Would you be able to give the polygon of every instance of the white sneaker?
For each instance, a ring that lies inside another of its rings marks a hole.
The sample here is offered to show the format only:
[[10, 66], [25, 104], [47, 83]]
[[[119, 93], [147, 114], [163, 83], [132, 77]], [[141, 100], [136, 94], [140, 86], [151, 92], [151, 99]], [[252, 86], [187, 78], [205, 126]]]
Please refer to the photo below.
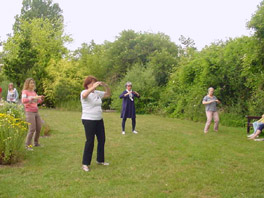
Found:
[[82, 168], [85, 172], [88, 172], [89, 171], [89, 167], [87, 165], [83, 165]]
[[[253, 136], [254, 135], [256, 135], [254, 133], [247, 136], [249, 138]], [[259, 136], [260, 135], [255, 136], [258, 138]]]
[[97, 164], [100, 165], [108, 166], [110, 164], [107, 162], [98, 162], [97, 160]]
[[122, 131], [122, 134], [125, 135], [125, 131]]
[[264, 138], [259, 138], [261, 139], [254, 139], [254, 141], [264, 141]]
[[133, 132], [131, 133], [138, 134], [138, 132], [134, 130], [135, 131], [131, 131]]
[[250, 137], [249, 138], [253, 136], [254, 134], [254, 133], [249, 135], [246, 137]]

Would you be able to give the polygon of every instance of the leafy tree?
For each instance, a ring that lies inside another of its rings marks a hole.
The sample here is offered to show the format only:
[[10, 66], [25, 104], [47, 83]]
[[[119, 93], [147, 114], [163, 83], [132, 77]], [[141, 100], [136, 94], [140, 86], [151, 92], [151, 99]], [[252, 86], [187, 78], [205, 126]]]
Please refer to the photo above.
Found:
[[172, 71], [172, 69], [176, 67], [178, 63], [178, 57], [174, 56], [167, 51], [166, 49], [162, 49], [161, 51], [156, 51], [149, 56], [149, 62], [147, 63], [147, 67], [151, 67], [153, 71], [154, 76], [158, 86], [165, 86], [167, 83], [170, 75]]
[[23, 81], [28, 77], [32, 77], [37, 80], [37, 84], [38, 92], [43, 93], [42, 80], [44, 78], [48, 75], [45, 70], [45, 68], [49, 62], [51, 58], [57, 60], [61, 59], [63, 55], [67, 53], [67, 49], [64, 47], [64, 43], [70, 39], [66, 36], [63, 36], [63, 31], [58, 31], [54, 29], [52, 25], [48, 19], [34, 19], [30, 21], [23, 21], [20, 26], [20, 32], [15, 32], [14, 36], [8, 38], [7, 42], [4, 45], [4, 51], [5, 55], [4, 62], [4, 71], [7, 77], [11, 78], [18, 85], [22, 85]]
[[121, 79], [125, 75], [127, 71], [134, 63], [138, 62], [138, 57], [134, 49], [136, 44], [136, 40], [137, 34], [132, 30], [127, 30], [129, 31], [124, 31], [120, 33], [120, 35], [115, 42], [111, 43], [106, 43], [107, 52], [106, 57], [108, 61], [107, 65], [106, 66], [108, 73], [108, 78], [112, 80], [113, 83], [116, 82]]
[[93, 41], [89, 44], [83, 43], [81, 48], [80, 48], [74, 52], [74, 60], [78, 61], [79, 65], [79, 69], [82, 71], [83, 75], [93, 75], [97, 77], [99, 79], [105, 79], [107, 74], [106, 61], [106, 50], [104, 45], [98, 45], [93, 42]]
[[63, 23], [63, 19], [62, 10], [57, 3], [53, 3], [53, 1], [51, 0], [23, 0], [22, 5], [21, 11], [20, 15], [16, 15], [15, 20], [16, 18], [15, 23], [13, 27], [14, 31], [19, 31], [20, 27], [22, 21], [30, 21], [37, 18], [48, 19], [51, 23], [53, 27], [54, 28], [60, 30]]
[[32, 48], [31, 40], [30, 39], [30, 35], [25, 35], [25, 36], [24, 40], [19, 43], [16, 56], [12, 58], [4, 58], [5, 63], [4, 66], [4, 72], [5, 74], [10, 80], [14, 82], [21, 88], [25, 79], [32, 74], [32, 68], [37, 67], [37, 51], [33, 49]]
[[247, 27], [250, 28], [254, 29], [257, 37], [261, 39], [263, 39], [264, 37], [264, 2], [263, 0], [260, 4], [259, 6], [258, 4], [258, 9], [252, 17], [250, 21], [247, 23]]
[[148, 33], [136, 33], [132, 30], [128, 30], [120, 33], [120, 35], [117, 40], [112, 43], [106, 43], [106, 67], [108, 70], [107, 74], [109, 79], [114, 79], [113, 83], [117, 82], [125, 76], [127, 71], [131, 69], [135, 64], [139, 64], [143, 67], [147, 67], [148, 62], [150, 61], [150, 57], [153, 57], [155, 53], [158, 54], [159, 52], [166, 51], [173, 57], [178, 57], [178, 47], [175, 43], [171, 42], [169, 37], [161, 33], [156, 34]]
[[257, 58], [259, 62], [257, 65], [261, 67], [261, 71], [263, 69], [264, 65], [264, 27], [264, 1], [262, 1], [258, 6], [258, 8], [256, 12], [253, 15], [251, 19], [247, 24], [247, 27], [253, 29], [255, 32], [255, 38], [259, 41], [255, 43], [258, 47], [258, 50], [256, 51], [255, 52], [258, 57], [259, 58]]

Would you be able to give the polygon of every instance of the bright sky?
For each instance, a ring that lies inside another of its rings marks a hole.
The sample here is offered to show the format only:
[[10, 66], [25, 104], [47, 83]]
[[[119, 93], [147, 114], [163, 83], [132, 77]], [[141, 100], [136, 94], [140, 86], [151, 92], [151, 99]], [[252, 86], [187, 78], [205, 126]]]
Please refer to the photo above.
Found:
[[[116, 36], [123, 30], [132, 29], [136, 31], [157, 33], [160, 32], [170, 36], [171, 40], [178, 44], [180, 35], [191, 38], [195, 41], [197, 49], [201, 49], [206, 45], [219, 40], [225, 40], [229, 38], [239, 37], [243, 35], [250, 35], [253, 33], [246, 28], [246, 24], [257, 9], [257, 5], [259, 5], [262, 0], [73, 0], [53, 0], [53, 2], [58, 3], [62, 9], [66, 26], [65, 31], [69, 35], [75, 40], [68, 46], [71, 50], [77, 49], [84, 42], [88, 43], [93, 39], [98, 45], [106, 41], [114, 41]], [[0, 5], [1, 9], [0, 16], [0, 40], [7, 40], [6, 34], [12, 33], [12, 26], [14, 23], [14, 15], [19, 14], [22, 6], [22, 0], [0, 0]]]

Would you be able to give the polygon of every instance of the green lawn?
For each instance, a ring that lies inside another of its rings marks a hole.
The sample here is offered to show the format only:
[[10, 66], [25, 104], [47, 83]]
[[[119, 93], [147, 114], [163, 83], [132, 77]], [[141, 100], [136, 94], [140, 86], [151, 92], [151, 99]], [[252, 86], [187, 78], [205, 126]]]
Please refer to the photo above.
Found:
[[198, 197], [205, 198], [214, 197], [239, 198], [243, 197], [258, 198], [264, 197], [264, 142], [247, 141], [245, 128], [221, 127], [218, 134], [212, 131], [205, 135], [203, 131], [204, 124], [181, 120], [167, 118], [151, 115], [137, 115], [137, 129], [139, 134], [130, 133], [131, 125], [130, 119], [127, 123], [127, 132], [125, 136], [121, 135], [121, 120], [118, 113], [104, 113], [104, 118], [106, 130], [106, 161], [111, 163], [108, 167], [96, 165], [95, 160], [96, 148], [95, 150], [90, 172], [84, 172], [81, 168], [81, 161], [85, 138], [80, 118], [81, 112], [76, 112], [49, 110], [41, 110], [41, 115], [52, 128], [52, 135], [48, 138], [41, 138], [40, 142], [45, 147], [35, 148], [33, 152], [26, 152], [26, 159], [17, 165], [0, 167], [0, 197], [9, 198], [17, 197], [22, 198], [85, 197], [94, 197], [98, 198], [107, 197], [134, 198], [149, 197], [180, 197], [187, 198]]

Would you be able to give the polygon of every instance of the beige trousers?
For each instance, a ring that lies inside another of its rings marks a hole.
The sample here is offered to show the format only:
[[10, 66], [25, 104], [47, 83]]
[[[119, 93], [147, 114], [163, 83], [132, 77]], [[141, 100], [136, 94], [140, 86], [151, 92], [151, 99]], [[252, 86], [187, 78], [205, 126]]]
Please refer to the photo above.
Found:
[[38, 113], [39, 112], [26, 112], [26, 121], [30, 123], [28, 133], [26, 139], [26, 146], [31, 145], [32, 145], [32, 140], [34, 134], [34, 145], [37, 145], [38, 143], [39, 138], [41, 129], [41, 125], [42, 121]]
[[212, 119], [214, 119], [214, 130], [217, 131], [218, 131], [219, 120], [219, 116], [217, 111], [206, 111], [207, 121], [205, 125], [204, 131], [205, 133], [208, 132]]

